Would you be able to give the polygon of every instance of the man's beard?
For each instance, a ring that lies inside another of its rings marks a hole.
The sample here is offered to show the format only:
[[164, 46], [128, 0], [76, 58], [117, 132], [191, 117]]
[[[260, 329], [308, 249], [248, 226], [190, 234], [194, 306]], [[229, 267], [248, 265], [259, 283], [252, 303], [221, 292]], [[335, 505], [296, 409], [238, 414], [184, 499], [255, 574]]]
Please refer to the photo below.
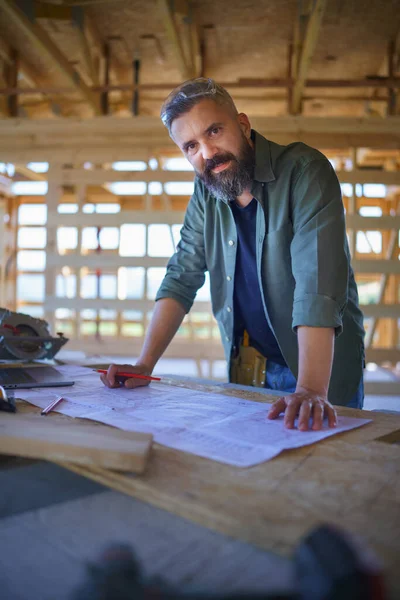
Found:
[[[197, 174], [204, 183], [213, 196], [229, 202], [237, 199], [246, 189], [251, 187], [254, 175], [255, 163], [255, 152], [243, 135], [243, 142], [238, 156], [228, 152], [218, 153], [211, 159], [206, 160], [203, 172], [196, 171]], [[230, 160], [230, 165], [224, 170], [219, 173], [213, 173], [212, 169]]]

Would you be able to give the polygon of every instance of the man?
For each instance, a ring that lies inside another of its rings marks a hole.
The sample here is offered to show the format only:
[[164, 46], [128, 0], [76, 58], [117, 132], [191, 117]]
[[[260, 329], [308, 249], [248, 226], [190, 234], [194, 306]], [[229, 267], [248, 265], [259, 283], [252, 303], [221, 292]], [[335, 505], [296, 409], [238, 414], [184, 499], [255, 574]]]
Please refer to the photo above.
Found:
[[[231, 379], [243, 383], [242, 373], [250, 369], [256, 384], [288, 393], [272, 405], [267, 417], [275, 418], [283, 412], [285, 425], [292, 428], [298, 415], [299, 430], [320, 429], [325, 414], [331, 427], [336, 425], [336, 412], [331, 403], [361, 408], [363, 401], [363, 323], [354, 276], [350, 264], [340, 187], [332, 166], [320, 152], [301, 143], [282, 146], [269, 141], [251, 129], [248, 117], [238, 111], [226, 90], [210, 79], [199, 78], [185, 82], [169, 95], [162, 108], [161, 117], [172, 138], [195, 169], [196, 175], [194, 192], [188, 206], [177, 251], [169, 262], [167, 272], [156, 297], [156, 306], [140, 357], [132, 372], [150, 373], [174, 336], [204, 280], [204, 272], [209, 270], [213, 311], [219, 325]], [[102, 382], [111, 387], [116, 386], [115, 374], [127, 366], [112, 365]], [[124, 385], [132, 388], [144, 383], [131, 378]]]

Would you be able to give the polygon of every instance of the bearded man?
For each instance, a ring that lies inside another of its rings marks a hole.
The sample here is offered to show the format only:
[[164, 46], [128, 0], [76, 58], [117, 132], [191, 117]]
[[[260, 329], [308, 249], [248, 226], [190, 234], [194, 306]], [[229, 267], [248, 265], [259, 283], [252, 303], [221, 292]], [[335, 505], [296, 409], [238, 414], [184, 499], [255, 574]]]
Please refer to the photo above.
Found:
[[[194, 168], [196, 174], [194, 192], [188, 205], [177, 251], [169, 261], [167, 272], [156, 297], [156, 305], [139, 360], [130, 372], [150, 374], [175, 334], [209, 271], [213, 312], [219, 326], [229, 369], [230, 381], [251, 384], [285, 392], [271, 407], [267, 417], [276, 419], [283, 411], [285, 426], [293, 429], [297, 416], [299, 430], [320, 429], [325, 415], [331, 428], [336, 425], [337, 417], [333, 404], [363, 408], [364, 329], [346, 236], [344, 214], [340, 186], [333, 168], [325, 156], [318, 151], [300, 142], [282, 146], [268, 140], [252, 129], [247, 115], [238, 112], [232, 99], [226, 90], [211, 79], [197, 78], [186, 82], [171, 92], [162, 107], [161, 118], [171, 137]], [[111, 387], [118, 385], [115, 377], [118, 370], [126, 370], [126, 365], [111, 365], [102, 382]], [[124, 386], [132, 388], [147, 382], [129, 378]]]

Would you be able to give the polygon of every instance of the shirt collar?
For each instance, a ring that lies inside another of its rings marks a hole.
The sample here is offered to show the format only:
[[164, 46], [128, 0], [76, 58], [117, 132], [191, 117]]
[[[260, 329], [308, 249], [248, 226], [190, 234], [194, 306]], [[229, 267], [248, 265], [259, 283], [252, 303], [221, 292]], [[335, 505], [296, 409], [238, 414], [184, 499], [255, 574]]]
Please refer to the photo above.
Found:
[[251, 138], [255, 145], [255, 163], [254, 180], [261, 182], [270, 182], [276, 179], [272, 169], [271, 153], [269, 141], [253, 129], [251, 131]]

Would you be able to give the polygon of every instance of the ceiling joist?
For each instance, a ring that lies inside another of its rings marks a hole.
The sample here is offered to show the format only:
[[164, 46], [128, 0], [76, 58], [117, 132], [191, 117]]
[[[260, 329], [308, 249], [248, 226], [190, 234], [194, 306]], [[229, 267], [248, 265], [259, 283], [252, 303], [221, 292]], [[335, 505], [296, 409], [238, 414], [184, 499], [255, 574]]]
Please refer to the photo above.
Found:
[[177, 15], [172, 9], [169, 0], [157, 0], [158, 9], [164, 25], [168, 38], [172, 45], [174, 53], [179, 69], [181, 75], [184, 80], [190, 79], [197, 75], [196, 68], [196, 63], [199, 64], [198, 51], [199, 45], [196, 41], [196, 30], [193, 21], [189, 25], [185, 24], [187, 34], [184, 40], [179, 31], [177, 24]]
[[[28, 86], [33, 88], [40, 87], [41, 84], [38, 78], [36, 71], [21, 57], [20, 59], [19, 70], [23, 78], [26, 82]], [[7, 65], [11, 66], [13, 61], [12, 54], [12, 47], [4, 40], [0, 38], [0, 57], [4, 62]]]
[[292, 92], [291, 105], [291, 110], [292, 114], [299, 114], [301, 111], [302, 98], [310, 65], [318, 39], [324, 12], [326, 6], [327, 0], [310, 0], [309, 5], [309, 14], [299, 14], [299, 21], [295, 35], [294, 84]]
[[31, 20], [12, 0], [0, 0], [0, 6], [3, 10], [11, 22], [24, 34], [43, 56], [51, 60], [56, 67], [70, 82], [75, 90], [79, 92], [87, 101], [93, 109], [95, 114], [100, 114], [99, 101], [96, 94], [82, 81], [77, 71], [73, 68], [65, 55], [60, 50], [52, 40], [45, 30], [36, 22]]

